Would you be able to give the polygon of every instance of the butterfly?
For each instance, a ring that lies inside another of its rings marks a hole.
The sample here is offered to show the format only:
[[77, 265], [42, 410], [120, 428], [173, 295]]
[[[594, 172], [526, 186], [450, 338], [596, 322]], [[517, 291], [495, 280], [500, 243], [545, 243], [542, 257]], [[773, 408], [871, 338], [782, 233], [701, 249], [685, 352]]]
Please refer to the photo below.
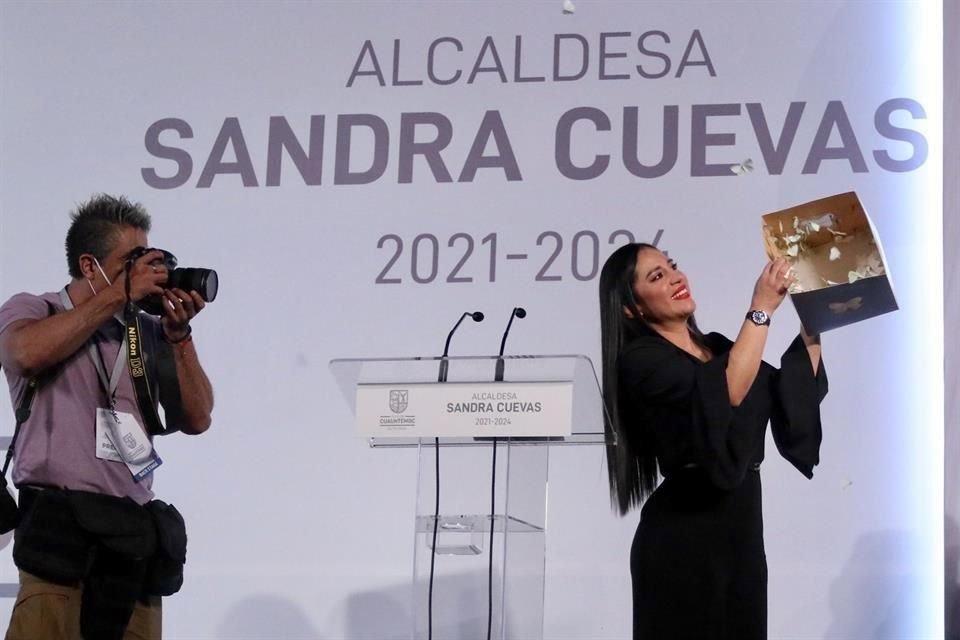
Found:
[[730, 166], [730, 171], [734, 174], [740, 176], [750, 173], [754, 170], [753, 160], [750, 157], [741, 162]]
[[854, 311], [859, 309], [863, 304], [863, 297], [857, 296], [845, 302], [833, 303], [829, 304], [830, 310], [837, 314], [841, 314], [851, 310]]

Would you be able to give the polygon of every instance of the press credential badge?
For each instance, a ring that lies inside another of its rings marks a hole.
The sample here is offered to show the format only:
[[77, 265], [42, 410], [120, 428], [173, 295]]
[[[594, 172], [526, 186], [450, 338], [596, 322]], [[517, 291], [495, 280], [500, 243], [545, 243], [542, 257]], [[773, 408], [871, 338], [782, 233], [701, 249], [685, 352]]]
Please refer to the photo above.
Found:
[[144, 431], [132, 414], [101, 407], [97, 409], [96, 432], [96, 454], [99, 459], [124, 462], [127, 466], [136, 482], [140, 482], [163, 462], [153, 449], [152, 444]]

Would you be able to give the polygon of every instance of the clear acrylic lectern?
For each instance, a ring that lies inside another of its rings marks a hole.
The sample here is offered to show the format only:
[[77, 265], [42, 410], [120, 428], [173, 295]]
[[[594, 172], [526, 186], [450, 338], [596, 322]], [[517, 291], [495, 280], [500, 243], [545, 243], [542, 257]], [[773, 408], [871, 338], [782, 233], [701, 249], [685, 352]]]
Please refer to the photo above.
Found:
[[[433, 639], [485, 639], [489, 623], [493, 637], [502, 640], [535, 640], [543, 638], [549, 445], [604, 444], [603, 407], [598, 379], [590, 359], [582, 355], [504, 356], [497, 376], [497, 357], [335, 359], [329, 366], [372, 447], [418, 447], [419, 453], [415, 526], [412, 640], [426, 640], [431, 619]], [[542, 424], [527, 427], [518, 411], [534, 411], [544, 394], [541, 405], [556, 405], [559, 431], [553, 432]], [[469, 415], [458, 415], [452, 410], [463, 408]], [[432, 597], [430, 584], [431, 564], [433, 571]], [[539, 436], [523, 433], [528, 427]]]

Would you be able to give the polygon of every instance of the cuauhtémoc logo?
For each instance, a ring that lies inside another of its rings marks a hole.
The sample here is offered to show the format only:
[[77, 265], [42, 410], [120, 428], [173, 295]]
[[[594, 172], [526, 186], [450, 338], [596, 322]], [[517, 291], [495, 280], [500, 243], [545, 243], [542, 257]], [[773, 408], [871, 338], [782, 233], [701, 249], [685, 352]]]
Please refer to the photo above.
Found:
[[411, 415], [404, 415], [409, 403], [409, 389], [391, 389], [389, 392], [388, 405], [393, 415], [381, 415], [379, 421], [380, 426], [390, 428], [402, 428], [415, 426], [416, 422], [416, 417]]

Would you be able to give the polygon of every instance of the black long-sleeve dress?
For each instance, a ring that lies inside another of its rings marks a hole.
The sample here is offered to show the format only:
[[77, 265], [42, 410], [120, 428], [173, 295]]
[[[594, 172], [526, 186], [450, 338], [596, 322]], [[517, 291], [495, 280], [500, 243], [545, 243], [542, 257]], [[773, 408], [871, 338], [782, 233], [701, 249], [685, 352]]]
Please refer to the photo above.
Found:
[[769, 421], [779, 453], [809, 478], [818, 461], [821, 436], [819, 404], [827, 392], [827, 379], [822, 362], [815, 376], [806, 350], [799, 336], [782, 356], [780, 370], [764, 362], [744, 401], [736, 408], [730, 406], [725, 372], [732, 341], [717, 333], [704, 336], [714, 358], [704, 363], [657, 335], [636, 336], [626, 344], [619, 358], [621, 417], [629, 438], [633, 429], [648, 429], [645, 441], [653, 444], [663, 481], [644, 504], [631, 551], [635, 640], [761, 640], [766, 638], [767, 602], [767, 571], [763, 541], [759, 466], [764, 456], [765, 429]]

